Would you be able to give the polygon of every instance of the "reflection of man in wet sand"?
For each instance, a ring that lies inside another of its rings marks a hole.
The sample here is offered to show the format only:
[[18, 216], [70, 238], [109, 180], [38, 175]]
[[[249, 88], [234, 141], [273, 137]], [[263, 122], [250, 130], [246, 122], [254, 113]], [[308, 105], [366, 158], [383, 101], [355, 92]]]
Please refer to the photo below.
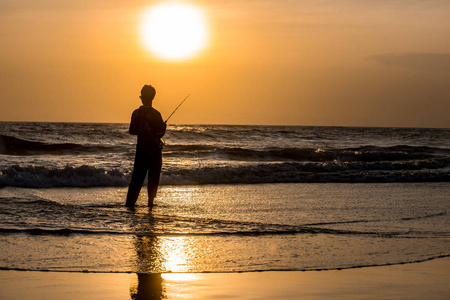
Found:
[[[161, 242], [157, 236], [134, 236], [133, 241], [133, 247], [136, 253], [135, 253], [137, 276], [137, 283], [133, 283], [130, 288], [131, 299], [136, 300], [155, 300], [166, 299], [164, 281], [160, 273], [149, 273], [152, 272], [161, 272], [162, 268], [162, 264], [164, 261], [164, 257], [161, 252]], [[155, 227], [156, 221], [150, 212], [147, 214], [139, 215], [135, 215], [136, 219], [132, 226], [136, 232], [145, 232], [152, 233]]]
[[160, 141], [166, 130], [166, 124], [163, 120], [160, 113], [151, 106], [156, 93], [155, 89], [150, 85], [145, 85], [141, 91], [141, 98], [143, 105], [133, 112], [129, 130], [130, 134], [138, 136], [137, 141], [135, 160], [132, 176], [127, 196], [126, 205], [128, 207], [133, 208], [137, 200], [146, 175], [148, 174], [148, 207], [153, 208], [153, 201], [156, 196], [159, 183], [162, 164], [162, 146]]
[[162, 285], [163, 281], [161, 274], [157, 273], [152, 274], [150, 273], [138, 273], [138, 284], [137, 288], [131, 288], [130, 290], [131, 298], [134, 300], [158, 300], [166, 298], [164, 294]]

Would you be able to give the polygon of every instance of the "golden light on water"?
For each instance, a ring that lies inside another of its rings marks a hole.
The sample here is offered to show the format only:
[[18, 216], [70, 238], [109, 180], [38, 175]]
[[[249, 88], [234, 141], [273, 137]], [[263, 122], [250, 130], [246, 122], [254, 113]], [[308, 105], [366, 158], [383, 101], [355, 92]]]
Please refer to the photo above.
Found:
[[164, 258], [163, 265], [163, 270], [169, 270], [172, 272], [184, 272], [188, 270], [190, 266], [188, 260], [188, 256], [192, 254], [189, 252], [193, 251], [186, 244], [185, 238], [179, 237], [180, 238], [165, 239], [161, 241], [160, 247], [161, 247], [160, 251]]
[[203, 13], [200, 8], [192, 5], [177, 3], [164, 3], [150, 7], [144, 15], [141, 27], [142, 42], [148, 50], [160, 58], [168, 60], [180, 60], [192, 57], [199, 53], [206, 45], [208, 33], [206, 21]]
[[175, 281], [190, 281], [195, 280], [198, 276], [197, 274], [189, 273], [165, 273], [161, 274], [161, 276], [164, 280]]

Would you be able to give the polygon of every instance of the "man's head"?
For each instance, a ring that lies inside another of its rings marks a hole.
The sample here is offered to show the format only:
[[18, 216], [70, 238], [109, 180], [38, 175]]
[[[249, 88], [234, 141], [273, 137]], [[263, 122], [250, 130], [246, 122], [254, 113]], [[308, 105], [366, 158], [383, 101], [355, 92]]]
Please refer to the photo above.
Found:
[[149, 85], [144, 85], [144, 86], [141, 90], [141, 94], [140, 99], [141, 97], [142, 103], [146, 106], [151, 106], [156, 93], [156, 92], [153, 86]]

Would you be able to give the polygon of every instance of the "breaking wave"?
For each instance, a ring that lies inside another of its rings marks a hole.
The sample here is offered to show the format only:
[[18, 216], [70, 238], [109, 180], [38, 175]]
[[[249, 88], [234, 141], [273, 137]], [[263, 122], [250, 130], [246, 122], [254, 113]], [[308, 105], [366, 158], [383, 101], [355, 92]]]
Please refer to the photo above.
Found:
[[109, 170], [85, 165], [78, 167], [72, 167], [68, 166], [61, 169], [54, 169], [41, 166], [33, 166], [23, 167], [15, 165], [7, 168], [0, 172], [0, 187], [11, 186], [34, 188], [63, 187], [87, 187], [110, 186], [126, 186], [129, 182], [129, 178], [122, 171], [115, 169]]
[[[353, 162], [349, 163], [327, 162], [311, 162], [305, 163], [295, 162], [273, 163], [263, 163], [227, 166], [189, 168], [173, 167], [163, 170], [160, 184], [169, 185], [211, 184], [260, 183], [331, 183], [335, 182], [344, 183], [423, 182], [450, 182], [450, 174], [448, 170], [450, 166], [450, 160], [437, 159], [432, 161], [412, 162]], [[78, 167], [67, 166], [60, 169], [41, 166], [29, 166], [23, 167], [16, 165], [0, 170], [0, 186], [13, 186], [34, 188], [49, 187], [89, 187], [110, 186], [123, 187], [129, 184], [130, 172], [125, 170], [100, 168], [86, 165]]]
[[12, 228], [0, 228], [0, 233], [5, 234], [18, 234], [41, 235], [122, 235], [145, 236], [242, 236], [283, 235], [310, 234], [327, 234], [338, 235], [342, 234], [349, 235], [369, 235], [387, 237], [395, 237], [400, 233], [393, 233], [365, 232], [361, 231], [339, 230], [324, 228], [303, 227], [297, 226], [289, 226], [290, 228], [285, 229], [283, 228], [267, 230], [262, 229], [256, 230], [226, 231], [198, 232], [161, 232], [129, 232], [106, 230], [72, 229], [67, 228], [59, 229], [27, 228], [22, 229]]

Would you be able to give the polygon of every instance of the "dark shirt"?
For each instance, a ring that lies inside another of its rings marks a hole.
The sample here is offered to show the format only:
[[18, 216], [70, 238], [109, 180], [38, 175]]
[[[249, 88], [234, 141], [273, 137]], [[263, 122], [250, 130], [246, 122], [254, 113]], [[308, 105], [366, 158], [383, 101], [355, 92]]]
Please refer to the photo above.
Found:
[[163, 120], [160, 113], [157, 110], [150, 106], [141, 106], [133, 112], [129, 129], [130, 134], [138, 136], [137, 149], [147, 150], [151, 150], [157, 148], [161, 148], [160, 140], [165, 133], [166, 128], [166, 124]]

